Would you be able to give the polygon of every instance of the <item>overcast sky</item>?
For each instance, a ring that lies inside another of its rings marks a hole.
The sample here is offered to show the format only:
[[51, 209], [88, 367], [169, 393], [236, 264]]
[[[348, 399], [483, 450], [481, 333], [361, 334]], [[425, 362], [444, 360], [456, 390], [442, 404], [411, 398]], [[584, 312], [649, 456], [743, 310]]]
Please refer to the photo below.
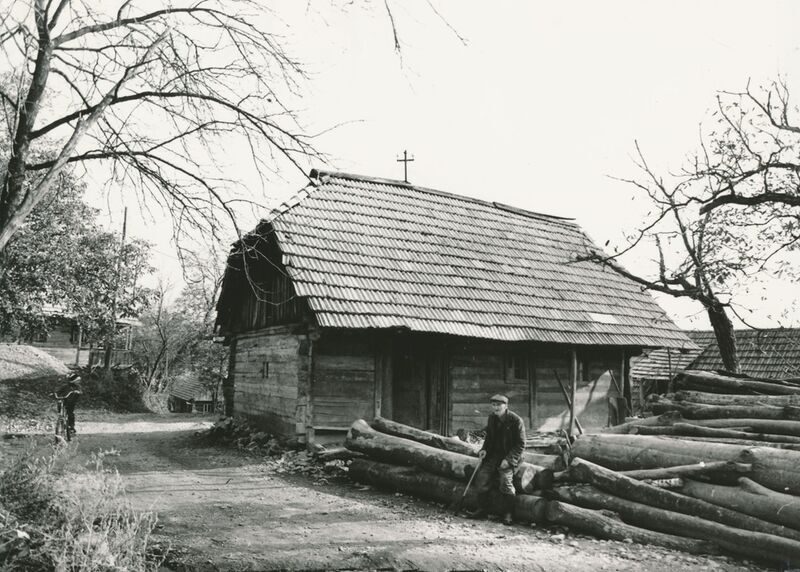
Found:
[[[800, 6], [792, 2], [675, 1], [665, 2], [619, 1], [566, 2], [431, 0], [446, 24], [422, 0], [391, 4], [402, 47], [401, 59], [394, 51], [391, 26], [380, 1], [373, 9], [322, 10], [297, 1], [278, 2], [276, 12], [289, 27], [286, 41], [311, 72], [301, 99], [293, 103], [311, 134], [337, 127], [316, 138], [316, 146], [331, 157], [328, 166], [315, 162], [305, 165], [402, 180], [402, 165], [395, 161], [405, 148], [416, 159], [409, 166], [409, 180], [415, 184], [575, 219], [599, 245], [620, 243], [623, 231], [635, 229], [646, 207], [633, 188], [610, 178], [636, 176], [632, 155], [637, 140], [655, 169], [677, 169], [698, 143], [699, 124], [708, 119], [718, 90], [742, 90], [748, 81], [758, 85], [783, 74], [791, 84], [799, 78], [800, 38], [796, 31]], [[755, 312], [750, 316], [759, 326], [800, 325], [797, 319], [774, 320], [797, 297], [791, 285], [772, 284], [743, 301]], [[297, 191], [305, 183], [300, 173], [287, 170], [270, 185], [264, 210]], [[707, 328], [707, 322], [694, 316], [699, 308], [658, 299], [681, 326]], [[130, 232], [145, 234], [134, 213]], [[638, 258], [622, 259], [629, 268], [638, 270]], [[169, 245], [159, 243], [158, 250], [168, 253]], [[466, 41], [465, 46], [448, 25]]]

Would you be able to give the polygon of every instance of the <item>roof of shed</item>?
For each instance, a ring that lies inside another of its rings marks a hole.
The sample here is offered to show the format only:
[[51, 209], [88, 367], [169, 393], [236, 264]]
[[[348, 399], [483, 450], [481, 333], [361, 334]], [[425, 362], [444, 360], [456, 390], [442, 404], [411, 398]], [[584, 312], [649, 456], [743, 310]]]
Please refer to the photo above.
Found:
[[684, 347], [693, 344], [639, 285], [598, 264], [576, 261], [576, 256], [596, 248], [575, 221], [529, 212], [498, 203], [492, 203], [415, 186], [402, 182], [314, 170], [310, 173], [313, 183], [271, 213], [268, 219], [283, 254], [283, 262], [299, 296], [305, 296], [321, 327], [376, 328], [404, 327], [413, 330], [501, 340], [524, 340], [573, 344]]
[[[800, 329], [784, 328], [756, 330], [748, 329], [735, 331], [741, 373], [749, 376], [774, 379], [793, 377], [800, 377]], [[675, 372], [685, 369], [712, 370], [725, 370], [724, 365], [722, 361], [713, 331], [687, 331], [688, 336], [700, 347], [681, 353], [660, 349], [653, 350], [645, 357], [637, 361], [631, 368], [631, 377], [647, 379], [668, 380]]]
[[176, 379], [172, 384], [169, 391], [170, 395], [188, 401], [213, 401], [213, 392], [207, 387], [206, 387], [195, 377], [184, 376]]

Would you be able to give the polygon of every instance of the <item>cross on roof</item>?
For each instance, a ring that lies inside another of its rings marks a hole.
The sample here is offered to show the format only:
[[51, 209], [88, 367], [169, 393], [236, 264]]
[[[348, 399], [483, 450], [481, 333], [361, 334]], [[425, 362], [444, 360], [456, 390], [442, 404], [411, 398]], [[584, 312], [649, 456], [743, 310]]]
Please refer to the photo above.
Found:
[[397, 162], [404, 162], [404, 182], [408, 183], [408, 170], [407, 172], [408, 163], [414, 161], [414, 157], [409, 158], [406, 149], [403, 152], [403, 158], [397, 158]]

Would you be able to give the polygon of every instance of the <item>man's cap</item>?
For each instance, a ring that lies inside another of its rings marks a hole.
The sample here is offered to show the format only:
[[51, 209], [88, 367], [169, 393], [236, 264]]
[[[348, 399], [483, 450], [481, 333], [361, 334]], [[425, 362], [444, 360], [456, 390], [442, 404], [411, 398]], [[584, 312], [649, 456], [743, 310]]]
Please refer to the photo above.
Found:
[[508, 399], [505, 395], [499, 394], [495, 394], [495, 395], [491, 397], [489, 401], [492, 402], [498, 402], [506, 404], [508, 404]]

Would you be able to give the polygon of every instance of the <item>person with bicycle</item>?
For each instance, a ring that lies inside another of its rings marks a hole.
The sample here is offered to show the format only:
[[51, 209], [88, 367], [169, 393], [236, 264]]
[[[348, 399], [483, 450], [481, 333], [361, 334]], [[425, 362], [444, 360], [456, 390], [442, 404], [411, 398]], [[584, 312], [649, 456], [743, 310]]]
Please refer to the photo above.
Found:
[[80, 384], [81, 378], [78, 374], [73, 372], [68, 375], [64, 383], [56, 389], [54, 394], [57, 400], [63, 400], [63, 405], [66, 411], [67, 419], [67, 429], [71, 435], [76, 434], [75, 427], [75, 407], [79, 398], [82, 393]]

